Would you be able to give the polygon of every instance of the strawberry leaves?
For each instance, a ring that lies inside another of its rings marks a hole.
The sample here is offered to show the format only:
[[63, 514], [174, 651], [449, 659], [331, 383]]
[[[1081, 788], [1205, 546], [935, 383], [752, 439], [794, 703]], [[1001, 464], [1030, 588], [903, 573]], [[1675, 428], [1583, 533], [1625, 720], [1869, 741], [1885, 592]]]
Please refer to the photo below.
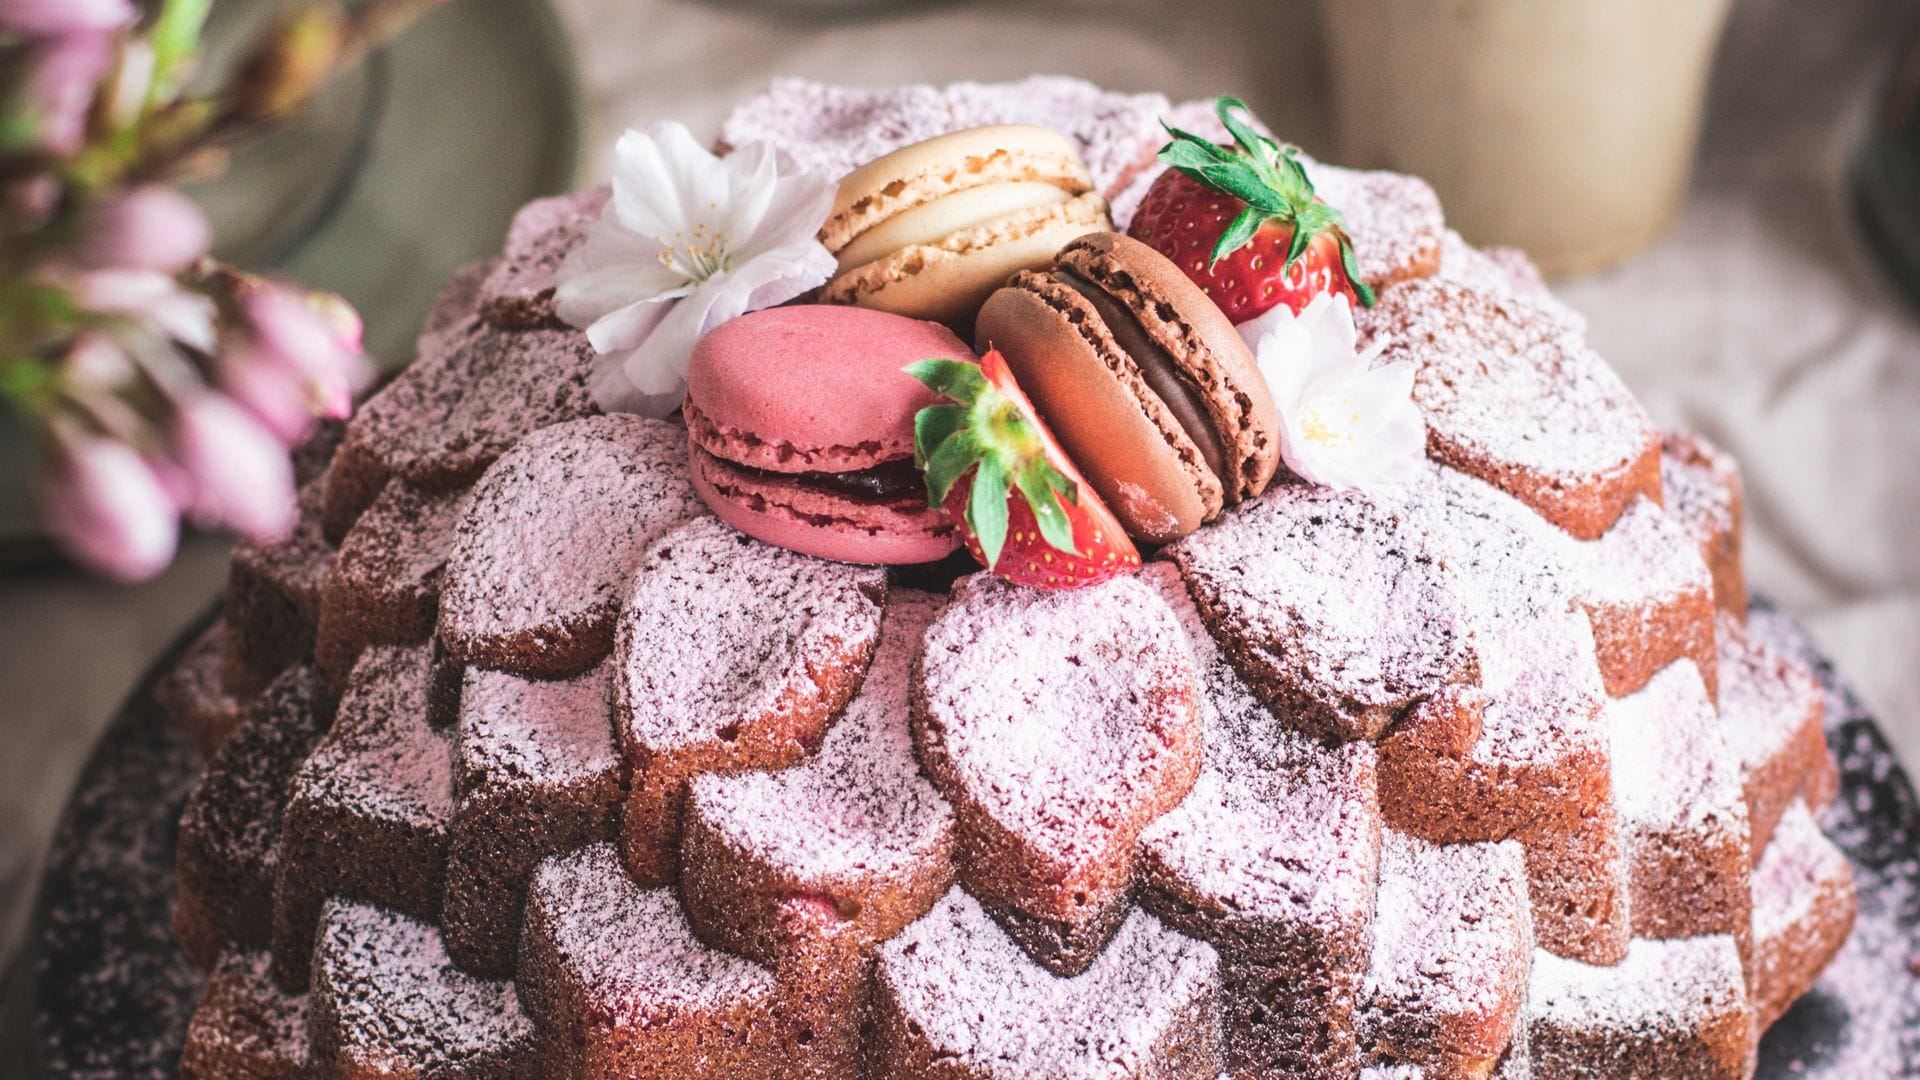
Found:
[[1235, 142], [1224, 147], [1191, 132], [1163, 124], [1172, 140], [1158, 152], [1158, 159], [1205, 188], [1240, 200], [1245, 206], [1220, 234], [1210, 253], [1208, 269], [1249, 244], [1262, 227], [1271, 222], [1291, 230], [1284, 270], [1291, 270], [1317, 237], [1328, 234], [1337, 242], [1343, 271], [1362, 306], [1371, 306], [1375, 300], [1373, 290], [1362, 281], [1342, 214], [1319, 199], [1294, 147], [1281, 145], [1254, 129], [1252, 115], [1243, 102], [1230, 96], [1216, 100], [1216, 114]]
[[907, 366], [904, 370], [934, 392], [956, 403], [924, 407], [915, 420], [915, 461], [925, 474], [930, 506], [942, 507], [958, 483], [972, 473], [971, 487], [966, 496], [964, 524], [980, 546], [990, 569], [998, 563], [1006, 542], [1009, 526], [1009, 496], [1016, 490], [1028, 505], [1040, 534], [1049, 545], [1068, 555], [1077, 555], [1071, 522], [1061, 501], [1078, 502], [1078, 485], [1047, 460], [1043, 438], [1023, 403], [996, 387], [978, 366], [959, 361], [930, 358]]

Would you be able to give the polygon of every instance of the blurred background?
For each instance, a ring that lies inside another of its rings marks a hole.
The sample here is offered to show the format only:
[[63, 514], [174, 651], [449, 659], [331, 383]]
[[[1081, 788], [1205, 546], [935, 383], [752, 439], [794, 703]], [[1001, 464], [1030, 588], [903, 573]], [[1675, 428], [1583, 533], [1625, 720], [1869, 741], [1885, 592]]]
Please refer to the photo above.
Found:
[[[1803, 617], [1851, 678], [1909, 763], [1920, 753], [1920, 323], [1897, 281], [1920, 282], [1920, 68], [1912, 0], [1555, 0], [1294, 0], [1031, 0], [983, 2], [815, 0], [453, 0], [324, 96], [306, 118], [242, 155], [226, 178], [191, 190], [212, 215], [225, 257], [343, 293], [366, 316], [368, 348], [385, 363], [403, 363], [425, 305], [453, 267], [496, 249], [513, 208], [528, 198], [604, 177], [607, 154], [622, 128], [672, 116], [709, 135], [730, 106], [781, 73], [862, 85], [1069, 73], [1118, 89], [1162, 91], [1176, 100], [1238, 93], [1283, 137], [1331, 160], [1428, 174], [1470, 241], [1520, 243], [1560, 276], [1560, 293], [1591, 320], [1591, 336], [1663, 425], [1689, 425], [1736, 454], [1747, 471], [1749, 581]], [[97, 734], [143, 670], [221, 590], [227, 540], [193, 536], [167, 574], [143, 586], [110, 585], [50, 561], [24, 513], [17, 433], [0, 436], [0, 738], [0, 955], [18, 936], [45, 839]], [[217, 46], [273, 12], [271, 0], [218, 0], [212, 31]]]

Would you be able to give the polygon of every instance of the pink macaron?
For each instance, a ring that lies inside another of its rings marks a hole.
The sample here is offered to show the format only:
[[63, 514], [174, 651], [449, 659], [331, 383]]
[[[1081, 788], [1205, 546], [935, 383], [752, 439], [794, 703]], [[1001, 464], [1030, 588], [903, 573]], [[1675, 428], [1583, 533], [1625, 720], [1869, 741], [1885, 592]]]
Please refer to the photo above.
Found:
[[975, 359], [973, 352], [951, 331], [935, 323], [853, 306], [802, 305], [763, 310], [729, 321], [700, 340], [691, 359], [684, 413], [690, 435], [693, 485], [714, 512], [734, 527], [765, 542], [820, 557], [866, 564], [908, 564], [935, 561], [954, 551], [961, 541], [943, 512], [929, 507], [922, 477], [912, 460], [914, 416], [937, 398], [901, 369], [914, 361], [930, 358]]

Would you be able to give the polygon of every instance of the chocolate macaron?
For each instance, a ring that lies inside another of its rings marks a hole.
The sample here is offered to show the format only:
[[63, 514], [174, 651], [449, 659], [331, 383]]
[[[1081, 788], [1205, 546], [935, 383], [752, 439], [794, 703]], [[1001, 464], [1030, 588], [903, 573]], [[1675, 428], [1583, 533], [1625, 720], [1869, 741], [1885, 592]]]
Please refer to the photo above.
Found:
[[1019, 273], [986, 301], [976, 322], [976, 345], [1001, 350], [1018, 381], [1086, 478], [1135, 539], [1161, 544], [1187, 534], [1228, 506], [1266, 490], [1280, 462], [1279, 424], [1270, 392], [1253, 356], [1221, 309], [1173, 263], [1143, 243], [1113, 232], [1082, 236], [1062, 248], [1051, 271]]
[[816, 304], [765, 309], [727, 322], [700, 340], [691, 359], [683, 413], [688, 427], [693, 485], [715, 514], [749, 536], [802, 553], [854, 563], [907, 564], [934, 561], [956, 550], [960, 542], [943, 510], [928, 507], [925, 484], [913, 461], [914, 416], [937, 398], [901, 369], [927, 358], [975, 359], [970, 348], [939, 324], [866, 309]]

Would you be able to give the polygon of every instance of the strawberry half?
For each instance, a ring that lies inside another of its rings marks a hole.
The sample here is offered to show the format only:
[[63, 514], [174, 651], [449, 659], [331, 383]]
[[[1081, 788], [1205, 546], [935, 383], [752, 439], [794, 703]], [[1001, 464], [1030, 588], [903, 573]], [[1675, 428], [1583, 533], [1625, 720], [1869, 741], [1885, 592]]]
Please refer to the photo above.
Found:
[[924, 472], [931, 506], [943, 508], [961, 532], [973, 557], [1002, 579], [1036, 588], [1059, 589], [1092, 584], [1139, 567], [1141, 557], [1110, 511], [1085, 482], [1019, 388], [999, 351], [989, 351], [979, 365], [953, 360], [923, 360], [903, 369], [949, 402], [922, 408], [915, 421], [915, 462]]
[[1342, 294], [1364, 306], [1372, 306], [1375, 294], [1361, 279], [1342, 215], [1319, 198], [1292, 146], [1283, 147], [1253, 129], [1247, 106], [1233, 97], [1220, 97], [1215, 111], [1236, 142], [1221, 146], [1194, 134], [1166, 126], [1172, 139], [1156, 156], [1170, 167], [1152, 183], [1127, 232], [1173, 260], [1237, 323], [1247, 321], [1284, 302], [1298, 313], [1319, 293]]

